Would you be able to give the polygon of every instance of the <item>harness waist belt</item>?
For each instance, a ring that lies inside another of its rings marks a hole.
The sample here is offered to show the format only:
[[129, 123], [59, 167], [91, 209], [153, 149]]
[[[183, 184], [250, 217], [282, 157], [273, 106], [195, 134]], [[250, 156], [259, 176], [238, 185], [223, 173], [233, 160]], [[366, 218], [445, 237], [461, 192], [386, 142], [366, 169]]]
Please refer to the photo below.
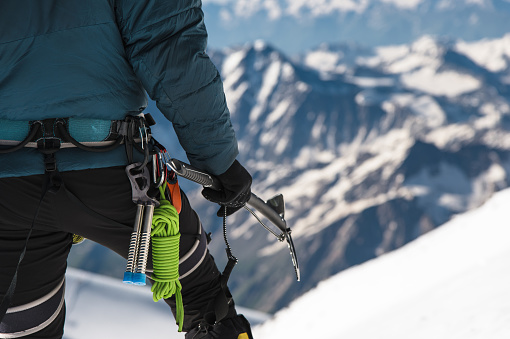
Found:
[[125, 120], [106, 120], [94, 119], [72, 118], [62, 118], [60, 119], [49, 119], [34, 121], [17, 121], [0, 119], [0, 145], [7, 146], [16, 146], [25, 140], [30, 134], [36, 126], [39, 126], [34, 136], [23, 146], [26, 147], [38, 148], [38, 140], [53, 139], [59, 139], [61, 148], [77, 147], [67, 139], [67, 135], [61, 131], [58, 124], [62, 124], [70, 136], [78, 142], [86, 146], [107, 146], [115, 143], [118, 137], [126, 133]]
[[127, 115], [124, 120], [109, 120], [74, 118], [59, 118], [30, 121], [0, 120], [0, 147], [0, 153], [8, 153], [16, 151], [24, 147], [32, 147], [41, 150], [53, 150], [71, 147], [77, 147], [87, 151], [100, 152], [105, 152], [113, 149], [122, 143], [136, 146], [140, 142], [143, 154], [143, 145], [148, 143], [151, 138], [150, 127], [156, 123], [149, 113], [136, 115]]

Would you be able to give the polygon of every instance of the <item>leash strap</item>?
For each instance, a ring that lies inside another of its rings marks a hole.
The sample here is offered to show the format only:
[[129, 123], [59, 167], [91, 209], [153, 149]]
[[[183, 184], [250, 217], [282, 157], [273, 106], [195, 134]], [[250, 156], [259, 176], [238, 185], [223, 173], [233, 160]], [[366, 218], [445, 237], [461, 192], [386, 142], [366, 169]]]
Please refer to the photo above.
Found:
[[[11, 281], [8, 289], [0, 305], [0, 324], [4, 317], [12, 301], [16, 288], [19, 268], [25, 256], [29, 240], [31, 235], [41, 207], [42, 202], [45, 197], [47, 192], [56, 192], [60, 185], [60, 177], [59, 173], [55, 170], [54, 172], [50, 171], [46, 171], [45, 176], [43, 183], [41, 196], [39, 200], [35, 215], [34, 216], [22, 250]], [[47, 164], [47, 169], [50, 161], [46, 161], [48, 159], [48, 155], [45, 155], [45, 163]], [[52, 186], [48, 187], [51, 182]], [[51, 157], [52, 153], [49, 157]]]
[[223, 208], [224, 213], [223, 218], [223, 233], [228, 261], [219, 279], [221, 290], [216, 296], [208, 305], [209, 312], [205, 314], [204, 319], [210, 326], [224, 319], [228, 315], [230, 307], [233, 301], [232, 296], [228, 288], [228, 281], [232, 271], [239, 260], [233, 255], [227, 236], [226, 220], [227, 214], [227, 209]]
[[23, 259], [26, 252], [27, 244], [32, 232], [33, 227], [31, 227], [28, 234], [26, 238], [24, 247], [21, 253], [16, 267], [15, 272], [11, 281], [8, 289], [0, 305], [0, 323], [4, 317], [12, 301], [16, 287], [17, 282], [17, 278], [19, 267]]

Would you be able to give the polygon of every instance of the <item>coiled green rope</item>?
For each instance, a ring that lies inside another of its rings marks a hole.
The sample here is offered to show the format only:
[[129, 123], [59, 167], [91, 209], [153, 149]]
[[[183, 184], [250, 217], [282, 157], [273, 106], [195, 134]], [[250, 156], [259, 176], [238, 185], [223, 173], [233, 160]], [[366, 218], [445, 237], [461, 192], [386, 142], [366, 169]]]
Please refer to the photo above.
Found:
[[179, 328], [179, 332], [181, 332], [184, 319], [184, 310], [182, 296], [181, 292], [182, 288], [179, 278], [179, 243], [180, 239], [179, 226], [179, 216], [175, 208], [165, 197], [165, 192], [166, 182], [159, 188], [161, 193], [160, 206], [154, 210], [151, 235], [152, 239], [153, 277], [154, 283], [151, 289], [154, 301], [168, 298], [175, 294], [176, 304], [176, 318]]

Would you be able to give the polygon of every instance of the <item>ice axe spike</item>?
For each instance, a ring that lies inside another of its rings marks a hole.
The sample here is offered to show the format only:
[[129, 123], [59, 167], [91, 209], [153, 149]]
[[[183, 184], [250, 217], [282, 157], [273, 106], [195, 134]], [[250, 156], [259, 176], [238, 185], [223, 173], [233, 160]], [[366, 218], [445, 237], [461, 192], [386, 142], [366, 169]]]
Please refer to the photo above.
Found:
[[[249, 205], [263, 215], [277, 227], [282, 233], [279, 235], [266, 226], [254, 212], [248, 209], [256, 218], [262, 226], [275, 235], [280, 242], [286, 240], [290, 252], [296, 275], [298, 281], [300, 281], [300, 271], [295, 248], [291, 236], [291, 230], [287, 225], [284, 215], [284, 200], [282, 194], [277, 195], [265, 202], [252, 192], [250, 198], [247, 203]], [[168, 166], [177, 174], [182, 177], [197, 183], [205, 187], [217, 190], [222, 190], [222, 183], [214, 176], [181, 161], [176, 159], [169, 159]]]

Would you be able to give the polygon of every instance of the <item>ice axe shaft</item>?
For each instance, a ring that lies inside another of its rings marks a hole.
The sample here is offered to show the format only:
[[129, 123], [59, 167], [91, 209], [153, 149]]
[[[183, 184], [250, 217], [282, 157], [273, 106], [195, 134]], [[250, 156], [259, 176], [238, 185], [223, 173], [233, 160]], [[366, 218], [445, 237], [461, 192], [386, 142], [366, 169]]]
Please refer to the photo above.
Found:
[[[291, 254], [293, 264], [295, 269], [297, 280], [300, 281], [300, 272], [294, 245], [291, 236], [291, 231], [284, 218], [283, 211], [283, 206], [271, 206], [272, 198], [267, 202], [265, 202], [252, 192], [250, 198], [247, 203], [274, 224], [283, 233], [280, 235], [275, 234], [280, 241], [286, 240]], [[192, 166], [175, 159], [170, 159], [168, 164], [172, 170], [180, 176], [197, 183], [205, 187], [217, 190], [222, 190], [222, 183], [214, 176]], [[271, 232], [271, 230], [265, 226], [255, 214], [254, 215], [262, 225]], [[281, 201], [281, 205], [283, 205], [283, 197], [280, 198], [273, 201]]]

